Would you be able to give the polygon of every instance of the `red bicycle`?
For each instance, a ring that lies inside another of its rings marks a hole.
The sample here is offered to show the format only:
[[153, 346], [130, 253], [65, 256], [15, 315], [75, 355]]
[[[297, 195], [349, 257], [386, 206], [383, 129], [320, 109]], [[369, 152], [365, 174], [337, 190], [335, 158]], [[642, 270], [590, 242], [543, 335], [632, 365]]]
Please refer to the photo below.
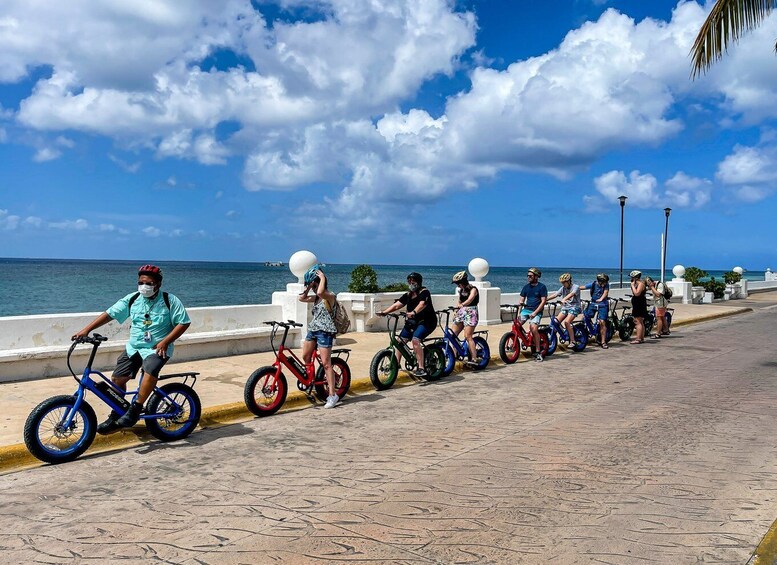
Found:
[[[501, 359], [508, 364], [515, 363], [519, 358], [521, 351], [527, 351], [534, 345], [532, 333], [525, 330], [520, 322], [519, 311], [518, 305], [506, 304], [502, 304], [501, 308], [508, 308], [512, 310], [513, 322], [511, 330], [502, 336], [499, 345], [499, 351]], [[539, 351], [543, 358], [548, 354], [549, 347], [548, 326], [544, 325], [539, 327], [540, 344]]]
[[[278, 411], [285, 401], [288, 390], [288, 383], [282, 370], [284, 366], [297, 380], [297, 387], [313, 401], [312, 390], [320, 400], [326, 401], [328, 394], [324, 369], [317, 349], [314, 354], [314, 360], [319, 363], [314, 375], [309, 375], [302, 360], [284, 345], [291, 327], [302, 327], [302, 324], [290, 320], [287, 322], [264, 322], [268, 325], [272, 325], [271, 343], [276, 359], [273, 365], [262, 367], [253, 372], [247, 381], [244, 390], [244, 401], [249, 410], [257, 416], [269, 416]], [[349, 389], [351, 381], [351, 372], [347, 362], [351, 349], [333, 349], [331, 361], [335, 379], [336, 394], [342, 399]], [[284, 331], [280, 346], [276, 352], [274, 343], [277, 332], [282, 327]]]

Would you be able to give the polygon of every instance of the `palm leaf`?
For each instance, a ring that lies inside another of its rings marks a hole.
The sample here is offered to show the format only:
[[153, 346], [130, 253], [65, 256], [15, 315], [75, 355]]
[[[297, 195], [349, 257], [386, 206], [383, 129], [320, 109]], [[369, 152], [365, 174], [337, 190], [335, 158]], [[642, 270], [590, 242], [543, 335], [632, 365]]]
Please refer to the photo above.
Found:
[[713, 63], [720, 59], [727, 50], [730, 44], [737, 42], [743, 34], [759, 26], [777, 5], [777, 0], [717, 0], [701, 28], [696, 38], [690, 54], [692, 58], [692, 77], [695, 78], [708, 70]]

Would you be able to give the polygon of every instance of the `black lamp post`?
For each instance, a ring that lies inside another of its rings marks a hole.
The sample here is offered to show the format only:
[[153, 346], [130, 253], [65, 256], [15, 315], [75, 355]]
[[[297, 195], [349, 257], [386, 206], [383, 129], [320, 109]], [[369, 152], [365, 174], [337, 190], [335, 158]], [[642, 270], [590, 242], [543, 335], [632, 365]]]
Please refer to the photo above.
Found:
[[668, 225], [669, 217], [671, 212], [671, 208], [664, 208], [665, 216], [665, 221], [664, 244], [664, 251], [662, 263], [661, 268], [661, 282], [665, 282], [665, 271], [666, 259], [668, 247], [668, 240], [667, 242], [668, 234]]
[[624, 240], [624, 210], [627, 196], [623, 195], [618, 198], [620, 203], [621, 211], [620, 238], [620, 288], [623, 288], [623, 262]]

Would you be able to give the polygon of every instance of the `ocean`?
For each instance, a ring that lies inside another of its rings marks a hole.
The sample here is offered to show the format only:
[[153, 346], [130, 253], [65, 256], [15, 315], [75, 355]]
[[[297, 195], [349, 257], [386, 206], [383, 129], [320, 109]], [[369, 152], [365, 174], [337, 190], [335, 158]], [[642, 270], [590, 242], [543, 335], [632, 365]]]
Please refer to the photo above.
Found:
[[[136, 271], [140, 264], [136, 261], [25, 259], [0, 259], [0, 316], [103, 311], [121, 297], [136, 290]], [[187, 307], [249, 304], [269, 304], [274, 291], [284, 290], [287, 283], [296, 281], [287, 266], [273, 267], [258, 263], [165, 261], [158, 263], [164, 273], [163, 289], [179, 297]], [[453, 266], [374, 265], [381, 286], [396, 282], [404, 282], [409, 271], [418, 271], [424, 276], [424, 284], [435, 294], [453, 293], [450, 277], [456, 272], [466, 268], [464, 264]], [[589, 283], [597, 272], [608, 272], [612, 283], [618, 283], [619, 273], [618, 268], [542, 268], [542, 280], [552, 292], [556, 289], [559, 274], [570, 271], [576, 282]], [[526, 267], [491, 267], [486, 280], [508, 292], [518, 292], [526, 280]], [[328, 264], [325, 269], [330, 282], [329, 286], [335, 292], [347, 291], [351, 272], [356, 265], [344, 264]], [[746, 278], [763, 281], [764, 272], [746, 272]], [[646, 275], [658, 278], [658, 270], [645, 270]], [[627, 285], [630, 268], [624, 268], [624, 280]], [[712, 276], [721, 278], [723, 271], [709, 271]]]

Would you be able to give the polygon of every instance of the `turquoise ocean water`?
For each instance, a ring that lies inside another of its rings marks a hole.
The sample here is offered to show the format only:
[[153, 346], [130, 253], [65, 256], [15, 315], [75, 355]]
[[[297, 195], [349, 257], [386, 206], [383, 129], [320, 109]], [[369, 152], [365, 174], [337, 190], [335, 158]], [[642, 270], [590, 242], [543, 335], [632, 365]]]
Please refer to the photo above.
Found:
[[[0, 316], [77, 312], [103, 311], [120, 297], [136, 290], [136, 270], [140, 264], [136, 261], [0, 259]], [[270, 303], [272, 292], [285, 289], [285, 285], [296, 280], [287, 267], [270, 267], [255, 263], [166, 261], [158, 263], [164, 271], [164, 289], [178, 296], [187, 307]], [[418, 270], [424, 277], [424, 283], [434, 293], [450, 293], [453, 289], [449, 278], [457, 271], [466, 268], [466, 264], [452, 266], [374, 265], [380, 285], [403, 281], [409, 272]], [[563, 272], [571, 272], [576, 282], [590, 283], [597, 272], [607, 272], [616, 284], [620, 278], [618, 268], [545, 268], [540, 266], [543, 272], [542, 280], [552, 292], [556, 289], [558, 277]], [[518, 267], [492, 267], [485, 279], [507, 292], [517, 292], [526, 281], [526, 266]], [[354, 265], [330, 264], [324, 269], [330, 279], [330, 288], [336, 292], [346, 291]], [[763, 272], [746, 272], [746, 278], [763, 281]], [[658, 270], [644, 270], [646, 274], [658, 278]], [[710, 271], [711, 275], [721, 278], [722, 271]], [[624, 268], [624, 277], [627, 282], [630, 268]]]

